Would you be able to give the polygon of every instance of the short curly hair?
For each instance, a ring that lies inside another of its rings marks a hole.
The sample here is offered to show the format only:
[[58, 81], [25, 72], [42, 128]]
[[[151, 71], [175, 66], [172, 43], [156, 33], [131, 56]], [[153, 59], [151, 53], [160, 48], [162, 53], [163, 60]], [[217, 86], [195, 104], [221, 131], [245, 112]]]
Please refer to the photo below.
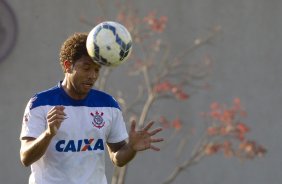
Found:
[[67, 60], [73, 63], [74, 64], [76, 60], [77, 60], [83, 56], [88, 56], [87, 50], [86, 47], [86, 42], [88, 34], [89, 33], [76, 33], [74, 34], [66, 39], [66, 40], [62, 45], [60, 51], [60, 63], [63, 70], [65, 72], [64, 66], [63, 62]]

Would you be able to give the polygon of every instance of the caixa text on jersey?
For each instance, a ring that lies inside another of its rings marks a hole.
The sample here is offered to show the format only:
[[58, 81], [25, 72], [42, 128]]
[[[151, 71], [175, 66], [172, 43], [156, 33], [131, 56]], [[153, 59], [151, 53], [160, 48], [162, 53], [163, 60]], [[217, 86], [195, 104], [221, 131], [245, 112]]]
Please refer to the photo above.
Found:
[[96, 141], [92, 138], [90, 139], [70, 140], [60, 140], [56, 143], [55, 147], [58, 152], [76, 152], [87, 151], [104, 150], [104, 144], [103, 139], [97, 139]]

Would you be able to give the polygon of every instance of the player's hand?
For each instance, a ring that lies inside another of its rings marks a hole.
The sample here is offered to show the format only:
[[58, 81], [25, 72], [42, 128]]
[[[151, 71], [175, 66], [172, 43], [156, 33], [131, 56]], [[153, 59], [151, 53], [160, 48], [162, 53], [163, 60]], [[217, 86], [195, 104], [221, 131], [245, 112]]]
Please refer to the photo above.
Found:
[[153, 136], [159, 132], [162, 131], [162, 128], [159, 128], [149, 131], [152, 126], [153, 126], [154, 122], [151, 121], [151, 122], [146, 125], [143, 129], [136, 131], [136, 123], [134, 119], [131, 123], [131, 129], [129, 133], [129, 141], [128, 143], [131, 148], [135, 151], [141, 151], [145, 150], [150, 149], [157, 151], [158, 151], [161, 149], [151, 144], [163, 141], [163, 138], [155, 138], [151, 137]]
[[66, 114], [64, 112], [65, 107], [63, 106], [54, 106], [47, 114], [47, 125], [48, 123], [47, 131], [49, 134], [53, 136], [57, 134], [57, 130], [60, 128], [61, 124], [66, 118]]

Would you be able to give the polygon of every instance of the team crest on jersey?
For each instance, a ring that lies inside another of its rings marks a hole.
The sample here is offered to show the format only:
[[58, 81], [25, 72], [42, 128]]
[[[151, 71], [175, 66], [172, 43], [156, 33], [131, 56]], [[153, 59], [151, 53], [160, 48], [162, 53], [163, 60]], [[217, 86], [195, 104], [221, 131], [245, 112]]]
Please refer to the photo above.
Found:
[[104, 113], [103, 112], [99, 113], [100, 112], [96, 111], [95, 114], [91, 112], [90, 114], [93, 118], [92, 126], [93, 125], [95, 127], [100, 129], [101, 128], [105, 125], [105, 122], [103, 118]]

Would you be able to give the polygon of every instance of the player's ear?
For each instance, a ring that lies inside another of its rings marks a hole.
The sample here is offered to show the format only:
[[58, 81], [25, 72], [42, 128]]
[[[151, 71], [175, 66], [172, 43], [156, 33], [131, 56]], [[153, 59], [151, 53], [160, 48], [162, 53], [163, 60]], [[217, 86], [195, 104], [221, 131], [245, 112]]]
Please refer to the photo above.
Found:
[[64, 67], [66, 72], [70, 72], [72, 69], [72, 63], [70, 61], [66, 60], [65, 60], [63, 64], [64, 64]]

